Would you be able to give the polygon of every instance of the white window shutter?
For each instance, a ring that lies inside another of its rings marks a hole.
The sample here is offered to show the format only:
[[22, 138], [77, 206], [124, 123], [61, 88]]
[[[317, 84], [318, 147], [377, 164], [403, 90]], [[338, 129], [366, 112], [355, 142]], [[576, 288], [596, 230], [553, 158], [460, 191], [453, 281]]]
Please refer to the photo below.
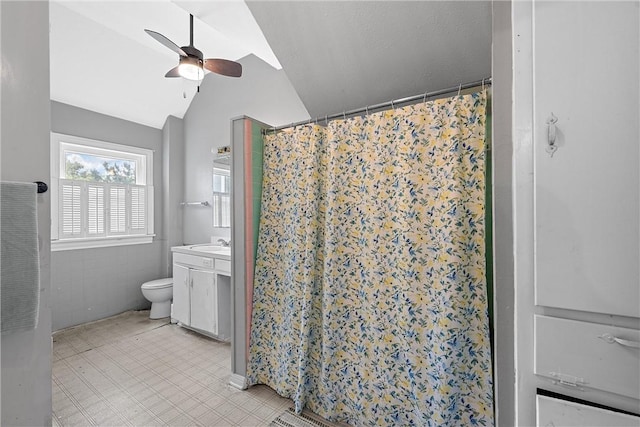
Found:
[[221, 205], [221, 216], [223, 227], [230, 227], [231, 205], [231, 199], [229, 194], [224, 194], [226, 195], [222, 195], [221, 200], [222, 204]]
[[126, 225], [126, 186], [121, 186], [111, 185], [109, 189], [109, 230], [110, 234], [123, 234], [127, 232]]
[[104, 184], [87, 184], [87, 197], [88, 201], [87, 212], [87, 233], [88, 237], [96, 237], [105, 235], [105, 188]]
[[230, 195], [227, 193], [214, 193], [212, 198], [213, 206], [212, 205], [214, 218], [213, 219], [213, 223], [215, 227], [230, 227]]
[[130, 234], [146, 234], [146, 190], [144, 186], [130, 185]]
[[154, 187], [148, 184], [146, 187], [147, 198], [146, 221], [146, 234], [154, 234]]
[[59, 230], [59, 235], [64, 238], [82, 237], [82, 187], [81, 183], [68, 180], [60, 180], [59, 202], [60, 210], [61, 210]]

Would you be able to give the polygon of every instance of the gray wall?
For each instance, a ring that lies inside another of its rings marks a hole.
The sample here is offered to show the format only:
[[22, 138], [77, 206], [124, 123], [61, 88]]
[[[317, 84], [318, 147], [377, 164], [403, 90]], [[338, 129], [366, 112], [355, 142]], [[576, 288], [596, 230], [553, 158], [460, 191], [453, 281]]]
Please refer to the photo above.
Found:
[[[50, 168], [49, 141], [50, 114], [49, 91], [49, 19], [47, 2], [0, 2], [0, 41], [2, 53], [0, 179], [4, 180], [32, 182], [38, 180], [49, 182]], [[51, 320], [50, 297], [50, 192], [38, 195], [38, 237], [40, 244], [40, 298], [39, 321], [36, 330], [1, 335], [1, 426], [23, 425], [28, 426], [51, 425]]]
[[496, 426], [515, 426], [515, 411], [514, 320], [514, 260], [513, 256], [512, 171], [513, 144], [512, 137], [512, 54], [511, 2], [494, 1], [492, 27], [493, 38], [492, 53], [492, 120], [493, 126], [492, 139], [493, 173], [494, 267], [494, 378], [496, 417]]
[[163, 136], [163, 180], [162, 184], [163, 190], [163, 224], [162, 228], [164, 232], [162, 255], [163, 263], [167, 265], [165, 267], [166, 277], [172, 277], [172, 271], [171, 254], [170, 247], [183, 245], [183, 223], [181, 203], [184, 191], [184, 131], [183, 120], [169, 115], [162, 130]]
[[[213, 149], [231, 144], [231, 118], [246, 115], [273, 126], [309, 119], [309, 115], [284, 72], [276, 70], [255, 56], [251, 55], [240, 60], [243, 66], [243, 75], [239, 80], [210, 73], [205, 78], [200, 89], [200, 93], [196, 95], [184, 117], [185, 143], [185, 201], [211, 201]], [[210, 208], [188, 207], [183, 209], [184, 231], [184, 244], [209, 242], [212, 237], [230, 239], [230, 229], [213, 229], [212, 224], [212, 212]]]
[[51, 105], [51, 130], [55, 132], [154, 150], [154, 220], [156, 237], [151, 244], [136, 245], [53, 252], [51, 256], [52, 309], [54, 331], [67, 327], [100, 319], [132, 309], [142, 309], [150, 306], [141, 293], [140, 286], [143, 282], [163, 277], [167, 272], [167, 265], [162, 253], [166, 238], [163, 228], [162, 212], [163, 204], [163, 157], [162, 153], [163, 137], [160, 130], [53, 101]]

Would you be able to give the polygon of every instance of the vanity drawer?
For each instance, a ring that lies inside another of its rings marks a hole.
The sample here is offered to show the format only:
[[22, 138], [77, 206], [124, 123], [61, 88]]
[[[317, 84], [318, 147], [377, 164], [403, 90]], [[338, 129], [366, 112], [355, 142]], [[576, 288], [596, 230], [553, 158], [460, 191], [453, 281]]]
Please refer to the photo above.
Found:
[[216, 271], [230, 273], [231, 271], [231, 263], [229, 260], [217, 259], [215, 261], [215, 267]]
[[173, 255], [173, 262], [190, 266], [203, 268], [208, 269], [213, 269], [214, 265], [214, 261], [213, 258], [190, 255], [174, 252]]
[[609, 410], [586, 405], [545, 396], [538, 395], [536, 399], [537, 425], [542, 427], [549, 426], [578, 427], [603, 427], [601, 426], [637, 427], [640, 423], [640, 417], [620, 413]]
[[618, 394], [636, 399], [640, 399], [640, 349], [634, 347], [640, 340], [640, 330], [609, 326], [600, 324], [535, 315], [535, 355], [534, 370], [536, 374], [576, 389], [586, 387]]

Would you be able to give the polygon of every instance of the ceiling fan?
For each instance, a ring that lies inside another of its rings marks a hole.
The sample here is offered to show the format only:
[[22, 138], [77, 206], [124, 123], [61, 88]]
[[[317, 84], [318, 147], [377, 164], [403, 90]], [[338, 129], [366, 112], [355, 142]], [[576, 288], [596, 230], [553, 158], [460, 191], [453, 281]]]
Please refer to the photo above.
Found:
[[237, 62], [223, 59], [213, 58], [203, 59], [203, 55], [201, 51], [195, 48], [193, 44], [193, 15], [190, 14], [190, 44], [187, 46], [180, 47], [163, 35], [157, 32], [146, 29], [144, 31], [156, 40], [179, 55], [179, 64], [170, 70], [164, 76], [168, 78], [177, 77], [182, 77], [191, 80], [202, 80], [205, 70], [226, 76], [235, 77], [240, 77], [242, 74], [242, 65]]

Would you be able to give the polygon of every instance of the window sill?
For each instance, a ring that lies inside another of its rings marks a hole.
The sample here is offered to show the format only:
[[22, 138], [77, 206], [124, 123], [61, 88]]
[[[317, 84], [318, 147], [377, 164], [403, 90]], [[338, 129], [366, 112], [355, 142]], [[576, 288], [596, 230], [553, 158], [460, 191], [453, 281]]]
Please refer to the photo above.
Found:
[[51, 251], [54, 252], [59, 251], [72, 250], [109, 247], [142, 244], [148, 244], [153, 242], [153, 238], [155, 234], [151, 235], [123, 236], [100, 238], [87, 238], [77, 239], [55, 240], [51, 240]]

